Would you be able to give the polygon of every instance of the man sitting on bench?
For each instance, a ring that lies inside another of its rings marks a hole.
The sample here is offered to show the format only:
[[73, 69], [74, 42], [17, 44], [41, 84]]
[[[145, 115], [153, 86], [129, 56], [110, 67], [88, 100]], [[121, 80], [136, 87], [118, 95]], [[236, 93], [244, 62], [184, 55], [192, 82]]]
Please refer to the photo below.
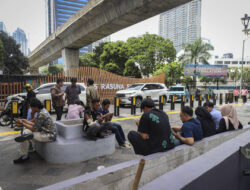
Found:
[[85, 111], [84, 117], [84, 121], [83, 128], [89, 138], [96, 140], [98, 138], [96, 137], [103, 138], [108, 129], [110, 129], [111, 125], [111, 122], [109, 122], [109, 117], [104, 116], [100, 113], [99, 109], [100, 105], [100, 100], [98, 99], [93, 99], [92, 102], [92, 108], [87, 107]]
[[193, 110], [191, 107], [185, 106], [181, 109], [180, 118], [183, 123], [182, 127], [172, 127], [174, 136], [176, 137], [175, 144], [175, 145], [179, 145], [182, 143], [189, 145], [193, 145], [195, 140], [196, 141], [201, 140], [203, 137], [201, 124], [199, 120], [193, 118]]
[[21, 143], [21, 146], [20, 151], [21, 157], [15, 160], [14, 161], [15, 164], [22, 163], [28, 160], [29, 158], [28, 154], [29, 150], [29, 140], [34, 140], [40, 142], [48, 142], [55, 141], [56, 139], [56, 130], [54, 126], [54, 124], [50, 115], [48, 111], [44, 108], [43, 109], [43, 105], [37, 98], [33, 98], [30, 103], [30, 107], [31, 107], [33, 113], [38, 113], [38, 115], [34, 123], [30, 121], [28, 121], [24, 119], [15, 119], [16, 121], [17, 126], [22, 127], [22, 125], [25, 129], [23, 130], [23, 134], [20, 136], [15, 138], [15, 141]]
[[141, 105], [141, 108], [144, 112], [140, 120], [141, 121], [137, 120], [138, 131], [130, 131], [128, 135], [128, 138], [133, 147], [136, 154], [145, 155], [153, 154], [153, 153], [166, 151], [170, 149], [174, 148], [174, 136], [172, 135], [169, 121], [168, 117], [165, 112], [162, 111], [154, 108], [155, 106], [153, 100], [149, 99], [144, 99]]

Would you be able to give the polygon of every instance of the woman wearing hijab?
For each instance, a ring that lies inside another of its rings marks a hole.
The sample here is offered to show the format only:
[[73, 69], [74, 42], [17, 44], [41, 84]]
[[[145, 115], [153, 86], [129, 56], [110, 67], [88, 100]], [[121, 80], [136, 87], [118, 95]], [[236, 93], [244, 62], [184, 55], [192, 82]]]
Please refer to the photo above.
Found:
[[213, 120], [211, 114], [205, 109], [207, 108], [201, 107], [197, 107], [195, 111], [195, 113], [197, 117], [197, 118], [200, 122], [202, 127], [203, 135], [203, 137], [208, 137], [216, 134], [216, 126]]
[[229, 104], [222, 106], [221, 111], [221, 113], [223, 117], [220, 121], [218, 131], [217, 129], [217, 133], [219, 133], [232, 130], [238, 129], [242, 129], [243, 127], [241, 123], [240, 123], [238, 119], [237, 114], [235, 107]]

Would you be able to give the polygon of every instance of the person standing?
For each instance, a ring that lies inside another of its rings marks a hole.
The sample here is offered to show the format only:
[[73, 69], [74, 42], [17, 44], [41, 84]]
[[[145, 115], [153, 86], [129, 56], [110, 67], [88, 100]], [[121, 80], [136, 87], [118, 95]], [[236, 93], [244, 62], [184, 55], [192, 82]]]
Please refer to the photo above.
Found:
[[25, 100], [23, 101], [23, 105], [22, 114], [24, 119], [28, 118], [27, 117], [29, 106], [32, 99], [36, 97], [36, 95], [34, 91], [33, 90], [32, 85], [28, 84], [25, 85], [25, 90], [27, 91], [27, 95]]
[[63, 112], [63, 107], [65, 106], [65, 102], [63, 98], [64, 94], [65, 93], [61, 91], [61, 87], [63, 87], [64, 86], [63, 79], [59, 78], [61, 79], [57, 79], [57, 84], [53, 87], [52, 87], [50, 91], [51, 91], [52, 103], [55, 110], [57, 116], [56, 120], [61, 120], [61, 119]]
[[87, 82], [87, 86], [88, 86], [86, 90], [86, 106], [91, 108], [92, 106], [92, 100], [97, 99], [99, 99], [99, 95], [97, 90], [94, 86], [94, 82], [92, 78], [91, 80], [90, 77]]
[[81, 94], [81, 89], [79, 85], [77, 85], [77, 80], [76, 78], [72, 78], [71, 81], [71, 85], [67, 87], [65, 91], [66, 95], [65, 100], [66, 100], [68, 105], [74, 104], [76, 100], [80, 100], [79, 97], [80, 92]]
[[239, 87], [236, 87], [233, 92], [234, 98], [236, 103], [238, 103], [239, 96], [240, 92], [238, 88]]
[[243, 101], [243, 103], [246, 103], [247, 101], [247, 97], [248, 91], [245, 86], [244, 86], [242, 90], [241, 89], [241, 94]]

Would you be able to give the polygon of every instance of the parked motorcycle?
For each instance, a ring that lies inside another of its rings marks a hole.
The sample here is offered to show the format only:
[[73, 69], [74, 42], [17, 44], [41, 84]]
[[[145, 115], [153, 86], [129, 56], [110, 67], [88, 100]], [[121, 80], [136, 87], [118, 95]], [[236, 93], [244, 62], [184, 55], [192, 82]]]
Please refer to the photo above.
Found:
[[22, 117], [22, 113], [24, 101], [25, 100], [24, 97], [19, 96], [15, 96], [17, 97], [14, 97], [8, 100], [6, 104], [5, 105], [4, 112], [3, 110], [0, 114], [0, 126], [7, 126], [11, 124], [12, 106], [12, 101], [18, 101], [18, 111], [17, 115], [14, 116], [17, 117]]

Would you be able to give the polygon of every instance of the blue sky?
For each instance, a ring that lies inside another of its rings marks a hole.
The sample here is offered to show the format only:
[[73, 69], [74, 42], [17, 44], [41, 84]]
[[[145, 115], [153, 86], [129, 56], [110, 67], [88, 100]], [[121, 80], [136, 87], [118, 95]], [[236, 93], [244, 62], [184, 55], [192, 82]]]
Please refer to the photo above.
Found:
[[[250, 15], [250, 0], [202, 0], [202, 37], [210, 39], [212, 44], [216, 49], [212, 54], [221, 56], [223, 53], [232, 52], [236, 58], [241, 57], [242, 47], [242, 41], [245, 37], [242, 31], [243, 27], [240, 20], [246, 12]], [[0, 20], [5, 22], [8, 31], [12, 33], [17, 27], [22, 28], [27, 34], [30, 42], [29, 46], [32, 50], [42, 42], [45, 38], [45, 0], [0, 0]], [[119, 40], [125, 40], [130, 37], [141, 35], [147, 32], [158, 34], [158, 27], [159, 15], [125, 29], [116, 33], [111, 36], [112, 41]], [[246, 56], [250, 56], [250, 38], [246, 43]]]

